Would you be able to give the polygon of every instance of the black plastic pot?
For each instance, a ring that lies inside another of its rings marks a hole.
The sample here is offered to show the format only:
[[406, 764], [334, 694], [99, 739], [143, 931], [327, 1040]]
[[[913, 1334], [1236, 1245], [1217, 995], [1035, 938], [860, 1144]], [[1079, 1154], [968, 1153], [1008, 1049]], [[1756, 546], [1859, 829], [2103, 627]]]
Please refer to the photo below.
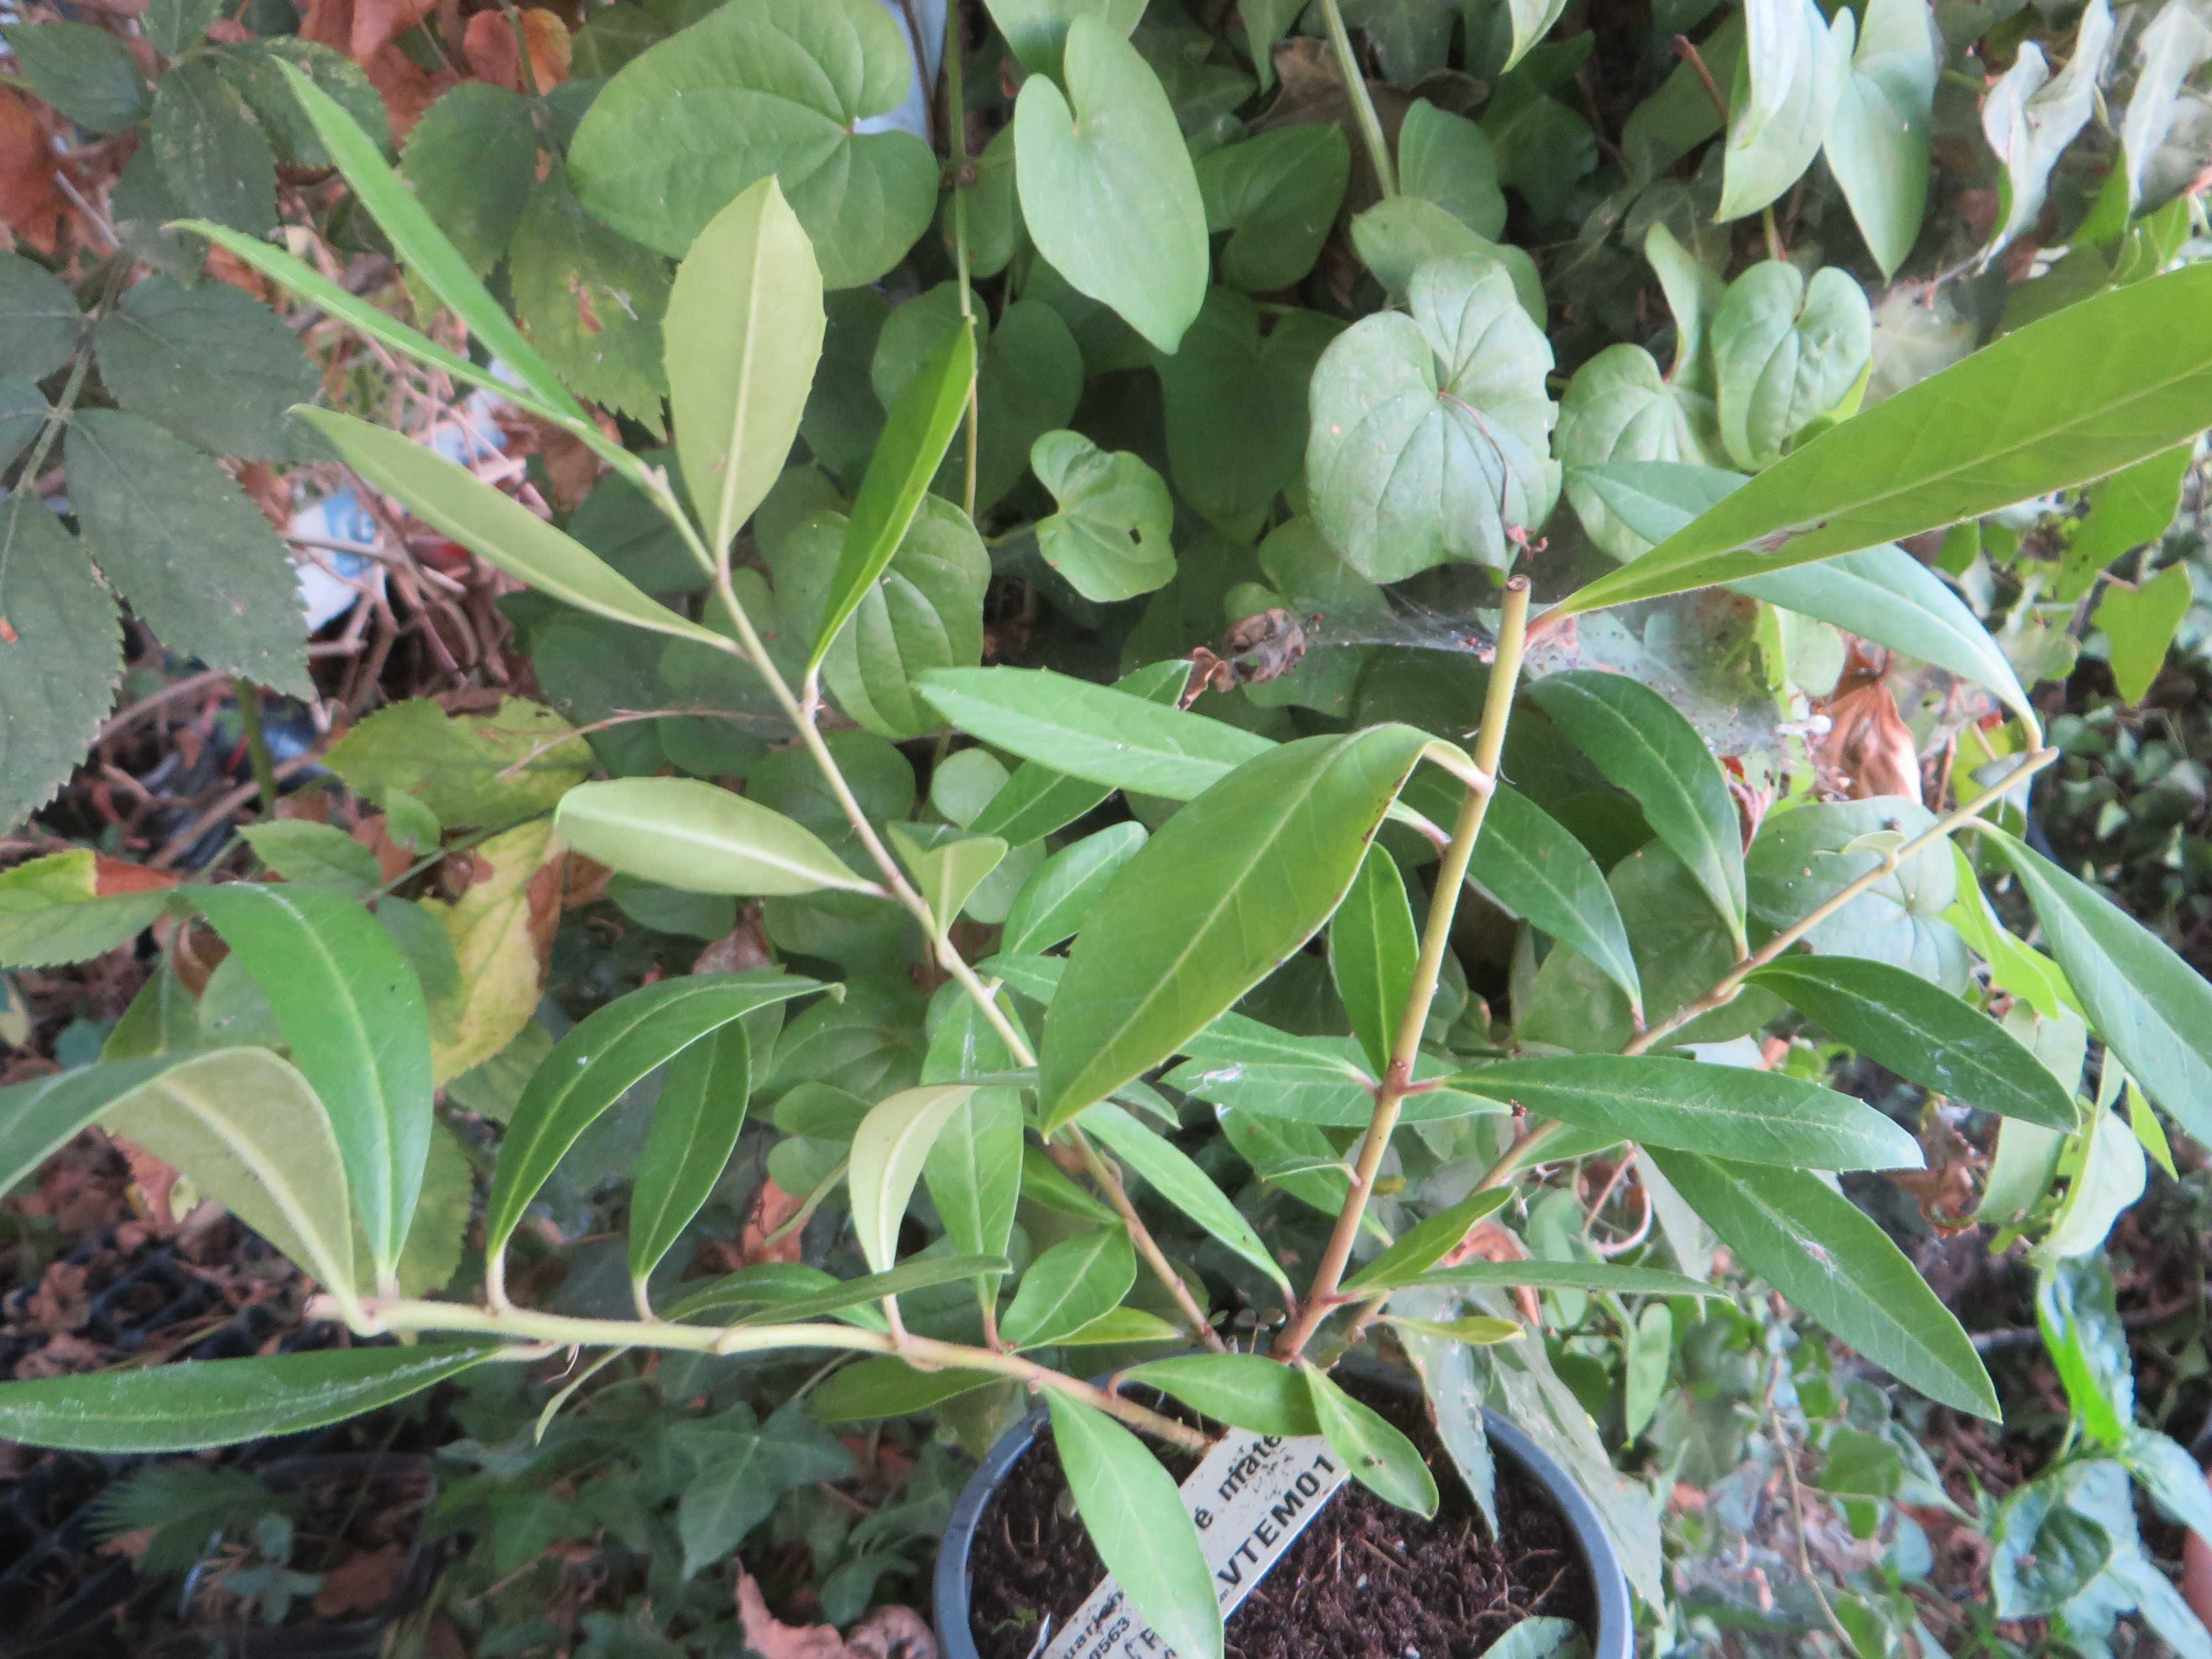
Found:
[[[1568, 1473], [1510, 1422], [1486, 1408], [1486, 1427], [1494, 1452], [1540, 1485], [1566, 1522], [1579, 1547], [1593, 1588], [1596, 1628], [1590, 1633], [1593, 1659], [1632, 1659], [1634, 1625], [1628, 1583], [1613, 1545], [1590, 1500]], [[971, 1627], [970, 1552], [983, 1512], [1018, 1458], [1030, 1449], [1047, 1421], [1047, 1413], [1040, 1407], [1003, 1436], [981, 1464], [955, 1505], [933, 1577], [935, 1626], [942, 1659], [981, 1659]]]

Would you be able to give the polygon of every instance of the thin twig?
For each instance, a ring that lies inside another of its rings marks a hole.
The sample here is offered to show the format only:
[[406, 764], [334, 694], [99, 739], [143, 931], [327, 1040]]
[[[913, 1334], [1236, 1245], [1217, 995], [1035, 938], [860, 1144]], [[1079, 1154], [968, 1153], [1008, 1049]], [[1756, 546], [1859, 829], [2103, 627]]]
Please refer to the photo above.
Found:
[[1322, 0], [1322, 10], [1333, 46], [1382, 195], [1386, 198], [1398, 194], [1398, 184], [1389, 144], [1367, 84], [1364, 72], [1352, 47], [1338, 0]]

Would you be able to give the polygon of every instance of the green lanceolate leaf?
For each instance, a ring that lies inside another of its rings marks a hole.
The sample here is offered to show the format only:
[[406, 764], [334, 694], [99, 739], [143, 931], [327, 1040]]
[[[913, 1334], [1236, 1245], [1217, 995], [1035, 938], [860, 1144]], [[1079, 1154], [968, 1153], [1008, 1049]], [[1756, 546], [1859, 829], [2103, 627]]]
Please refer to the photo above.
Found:
[[1840, 88], [1824, 141], [1824, 153], [1868, 246], [1886, 278], [1893, 276], [1909, 254], [1919, 234], [1928, 192], [1933, 103], [1942, 61], [1942, 48], [1929, 12], [1916, 0], [1871, 0], [1863, 15], [1848, 82]]
[[1105, 452], [1079, 433], [1058, 429], [1038, 437], [1030, 451], [1031, 465], [1039, 481], [1052, 493], [1060, 510], [1036, 525], [1039, 552], [1085, 598], [1108, 604], [1154, 591], [1172, 579], [1176, 568], [1171, 538], [1174, 503], [1164, 480], [1136, 454]]
[[2040, 1060], [1993, 1020], [1917, 975], [1885, 963], [1863, 957], [1792, 955], [1751, 974], [1748, 982], [1773, 991], [1819, 1022], [1832, 1035], [1911, 1081], [1971, 1106], [2071, 1133], [2077, 1125], [2072, 1097]]
[[[1520, 1340], [1525, 1334], [1523, 1327], [1516, 1320], [1485, 1316], [1469, 1316], [1449, 1322], [1385, 1315], [1385, 1322], [1399, 1330], [1446, 1341], [1476, 1346], [1486, 1346]], [[1665, 1304], [1652, 1304], [1663, 1313]]]
[[779, 476], [793, 447], [819, 359], [826, 325], [820, 273], [811, 246], [772, 175], [750, 185], [709, 222], [678, 267], [665, 318], [666, 373], [681, 469], [713, 551], [726, 549]]
[[1920, 1168], [1924, 1159], [1915, 1139], [1884, 1115], [1850, 1096], [1782, 1073], [1650, 1056], [1577, 1055], [1512, 1061], [1459, 1073], [1455, 1085], [1597, 1133], [1755, 1163], [1830, 1170]]
[[896, 1093], [873, 1107], [854, 1136], [848, 1177], [854, 1229], [869, 1266], [878, 1273], [890, 1271], [896, 1259], [899, 1229], [931, 1147], [953, 1113], [975, 1093], [973, 1085], [925, 1085]]
[[1663, 1270], [1600, 1262], [1520, 1260], [1500, 1262], [1474, 1260], [1457, 1266], [1366, 1280], [1360, 1288], [1367, 1294], [1410, 1288], [1474, 1289], [1530, 1287], [1540, 1290], [1575, 1290], [1633, 1295], [1719, 1297], [1725, 1293], [1686, 1275]]
[[371, 485], [398, 498], [419, 518], [508, 574], [559, 600], [614, 621], [726, 648], [725, 637], [659, 605], [583, 546], [471, 472], [402, 434], [333, 411], [307, 409], [302, 412]]
[[776, 174], [833, 290], [872, 282], [897, 263], [927, 228], [937, 204], [937, 164], [926, 145], [907, 131], [856, 132], [855, 122], [896, 109], [914, 80], [914, 58], [900, 24], [871, 0], [769, 0], [715, 10], [624, 64], [590, 106], [570, 148], [569, 173], [583, 204], [612, 228], [672, 257], [682, 257], [716, 215], [750, 185]]
[[923, 1163], [923, 1179], [953, 1248], [967, 1255], [1003, 1256], [1007, 1248], [1022, 1188], [1024, 1140], [1020, 1099], [1016, 1090], [981, 1087], [949, 1115]]
[[1420, 946], [1404, 884], [1394, 859], [1380, 846], [1370, 846], [1329, 927], [1328, 960], [1332, 975], [1357, 1036], [1378, 1078], [1388, 1069], [1401, 1018], [1411, 994]]
[[1986, 838], [2020, 879], [2049, 936], [2051, 951], [2076, 993], [2090, 1024], [2148, 1094], [2200, 1140], [2212, 1139], [2212, 988], [2169, 948], [2096, 891], [2002, 831], [1985, 830]]
[[[374, 142], [339, 104], [289, 62], [279, 64], [335, 165], [389, 240], [402, 263], [453, 311], [491, 355], [505, 362], [533, 393], [569, 421], [589, 425], [583, 411], [548, 364], [490, 294], [465, 257], [438, 228], [429, 211], [385, 161]], [[264, 227], [237, 226], [252, 231]]]
[[1441, 1497], [1425, 1459], [1413, 1443], [1369, 1407], [1353, 1398], [1310, 1363], [1300, 1362], [1299, 1370], [1306, 1383], [1319, 1426], [1337, 1455], [1345, 1460], [1352, 1477], [1389, 1503], [1426, 1517], [1435, 1513]]
[[1154, 71], [1115, 26], [1093, 15], [1076, 16], [1066, 31], [1064, 64], [1066, 93], [1048, 76], [1034, 76], [1023, 85], [1014, 115], [1016, 179], [1024, 222], [1040, 252], [1076, 289], [1112, 307], [1158, 350], [1173, 354], [1206, 298], [1209, 270], [1206, 210], [1172, 106]]
[[998, 1372], [964, 1368], [920, 1371], [892, 1355], [864, 1358], [839, 1370], [809, 1397], [807, 1414], [823, 1423], [871, 1421], [926, 1412], [950, 1400], [1006, 1379]]
[[295, 1433], [351, 1418], [418, 1393], [495, 1355], [495, 1344], [435, 1342], [412, 1346], [368, 1347], [181, 1364], [0, 1384], [0, 1434], [22, 1443], [113, 1455], [172, 1453]]
[[1156, 1388], [1217, 1422], [1258, 1433], [1286, 1437], [1315, 1435], [1321, 1431], [1310, 1394], [1299, 1369], [1257, 1353], [1189, 1354], [1147, 1363], [1122, 1374], [1125, 1384]]
[[999, 1278], [1011, 1269], [1004, 1256], [983, 1254], [932, 1257], [912, 1261], [890, 1270], [848, 1280], [836, 1280], [826, 1273], [795, 1264], [773, 1263], [743, 1270], [713, 1281], [687, 1297], [670, 1311], [671, 1319], [691, 1319], [744, 1307], [757, 1310], [734, 1322], [740, 1324], [782, 1323], [853, 1313], [851, 1322], [886, 1329], [879, 1314], [869, 1305], [883, 1298], [975, 1278]]
[[1544, 678], [1531, 684], [1528, 693], [1613, 783], [1636, 799], [1654, 833], [1689, 868], [1741, 948], [1743, 944], [1746, 901], [1741, 822], [1724, 774], [1695, 728], [1661, 695], [1623, 675], [1577, 670]]
[[1929, 1396], [1968, 1413], [1996, 1420], [1999, 1404], [1983, 1364], [1960, 1323], [1879, 1226], [1847, 1198], [1810, 1173], [1738, 1164], [1656, 1148], [1649, 1153], [1686, 1201], [1735, 1253], [1745, 1267], [1764, 1278], [1792, 1303], [1868, 1359]]
[[241, 828], [240, 834], [269, 870], [291, 882], [343, 887], [359, 898], [381, 884], [380, 868], [372, 850], [337, 827], [302, 819], [272, 820]]
[[1271, 749], [1267, 740], [1234, 726], [1132, 694], [1042, 670], [994, 668], [936, 671], [923, 676], [922, 693], [945, 719], [984, 741], [1066, 775], [1113, 788], [1125, 788], [1178, 799], [1192, 799], [1237, 766]]
[[1553, 361], [1549, 343], [1520, 304], [1506, 266], [1492, 259], [1454, 258], [1425, 263], [1412, 276], [1410, 316], [1392, 311], [1368, 317], [1345, 331], [1322, 354], [1313, 377], [1307, 465], [1316, 518], [1332, 545], [1355, 569], [1378, 583], [1397, 580], [1450, 560], [1472, 560], [1504, 570], [1514, 556], [1509, 531], [1542, 524], [1558, 495], [1560, 471], [1550, 456], [1550, 434], [1557, 412], [1544, 384]]
[[1117, 1225], [1099, 1229], [1053, 1246], [1040, 1255], [1025, 1273], [1000, 1324], [1001, 1337], [1016, 1350], [1049, 1346], [1079, 1330], [1117, 1306], [1134, 1284], [1137, 1272], [1135, 1252], [1126, 1228]]
[[2100, 294], [2019, 330], [1810, 441], [1644, 556], [1571, 594], [1560, 608], [1570, 615], [1754, 575], [1895, 540], [2109, 474], [2168, 448], [2212, 424], [2212, 270], [2193, 267]]
[[1104, 1102], [1083, 1112], [1079, 1122], [1152, 1188], [1156, 1194], [1197, 1224], [1200, 1229], [1254, 1266], [1290, 1295], [1291, 1288], [1280, 1266], [1254, 1228], [1220, 1188], [1188, 1154], [1116, 1106]]
[[1342, 1289], [1353, 1295], [1374, 1285], [1402, 1281], [1407, 1277], [1423, 1273], [1456, 1246], [1474, 1226], [1502, 1207], [1512, 1198], [1510, 1188], [1474, 1192], [1459, 1204], [1424, 1219], [1345, 1281]]
[[186, 1056], [165, 1053], [53, 1073], [0, 1090], [0, 1195], [34, 1175], [40, 1164], [94, 1121], [114, 1100], [143, 1086]]
[[1407, 726], [1387, 726], [1286, 744], [1245, 763], [1170, 819], [1118, 876], [1101, 903], [1101, 915], [1079, 939], [1044, 1029], [1040, 1065], [1040, 1115], [1048, 1133], [1170, 1055], [1272, 971], [1326, 921], [1348, 887], [1370, 839], [1429, 738]]
[[954, 836], [927, 848], [899, 826], [892, 825], [886, 831], [940, 930], [950, 929], [977, 889], [1001, 863], [1009, 850], [1005, 841], [988, 836]]
[[908, 532], [969, 404], [976, 368], [975, 331], [964, 319], [950, 329], [922, 368], [910, 378], [894, 404], [860, 484], [807, 663], [810, 672], [819, 666], [838, 635], [888, 567]]
[[1578, 840], [1525, 796], [1501, 783], [1496, 787], [1469, 866], [1468, 877], [1504, 908], [1590, 962], [1627, 995], [1633, 1018], [1642, 1018], [1642, 987], [1624, 921], [1604, 874]]
[[110, 1103], [100, 1113], [102, 1123], [186, 1176], [204, 1194], [218, 1200], [345, 1303], [356, 1295], [348, 1177], [331, 1120], [300, 1071], [266, 1049], [243, 1047], [185, 1055]]
[[704, 781], [677, 778], [629, 778], [580, 785], [564, 796], [555, 817], [556, 830], [569, 846], [624, 873], [693, 891], [749, 896], [789, 895], [830, 889], [876, 894], [878, 887], [853, 872], [809, 830], [781, 814]]
[[1140, 1441], [1105, 1414], [1052, 1388], [1044, 1391], [1057, 1451], [1078, 1512], [1103, 1564], [1162, 1643], [1190, 1659], [1222, 1659], [1224, 1644], [1222, 1620], [1209, 1567], [1174, 1480]]
[[[1024, 760], [969, 827], [977, 833], [997, 835], [1016, 847], [1044, 838], [1084, 816], [1107, 799], [1115, 787], [1065, 773], [1036, 760]], [[1188, 679], [1188, 664], [1181, 659], [1141, 667], [1125, 677], [1112, 689], [1161, 706], [1175, 705]]]
[[1117, 872], [1140, 849], [1147, 838], [1143, 825], [1132, 822], [1115, 825], [1068, 845], [1047, 860], [1017, 896], [1001, 931], [1000, 949], [1009, 952], [1038, 952], [1048, 950], [1074, 934], [1085, 923]]
[[298, 1066], [330, 1116], [355, 1206], [380, 1274], [392, 1268], [403, 1247], [419, 1190], [433, 1116], [429, 1019], [420, 985], [388, 933], [354, 900], [340, 894], [236, 882], [204, 890], [199, 905], [270, 1005]]
[[526, 1209], [576, 1139], [615, 1101], [652, 1071], [747, 1012], [822, 988], [818, 982], [763, 969], [734, 973], [690, 975], [645, 987], [595, 1011], [561, 1040], [533, 1073], [507, 1124], [486, 1205], [486, 1255], [496, 1261]]
[[751, 1082], [751, 1046], [742, 1022], [733, 1021], [677, 1055], [670, 1064], [647, 1137], [635, 1166], [629, 1225], [629, 1267], [633, 1283], [641, 1286], [708, 1200], [727, 1164], [744, 1120]]

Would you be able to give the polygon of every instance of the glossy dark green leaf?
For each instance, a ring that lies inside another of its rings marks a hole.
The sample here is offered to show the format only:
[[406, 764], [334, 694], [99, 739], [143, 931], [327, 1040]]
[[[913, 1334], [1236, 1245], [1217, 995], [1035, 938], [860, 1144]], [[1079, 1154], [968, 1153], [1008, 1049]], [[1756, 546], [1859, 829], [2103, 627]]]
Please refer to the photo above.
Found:
[[1501, 782], [1495, 790], [1468, 866], [1468, 877], [1505, 908], [1589, 962], [1626, 994], [1633, 1016], [1641, 1017], [1642, 984], [1621, 913], [1603, 872], [1578, 840], [1524, 795]]
[[1110, 1417], [1054, 1388], [1043, 1390], [1058, 1454], [1079, 1514], [1101, 1559], [1161, 1641], [1188, 1659], [1223, 1659], [1223, 1625], [1209, 1567], [1174, 1480], [1146, 1446]]
[[112, 1455], [172, 1453], [295, 1433], [354, 1417], [416, 1394], [493, 1356], [498, 1349], [490, 1344], [428, 1342], [416, 1346], [364, 1347], [116, 1370], [95, 1374], [0, 1384], [0, 1434], [23, 1443]]
[[1644, 1056], [1586, 1054], [1509, 1061], [1460, 1073], [1455, 1085], [1596, 1133], [1763, 1164], [1832, 1170], [1920, 1168], [1924, 1161], [1917, 1140], [1889, 1119], [1856, 1098], [1778, 1072]]
[[2071, 1097], [2044, 1064], [1993, 1020], [1916, 975], [1871, 958], [1790, 955], [1753, 973], [1748, 981], [1773, 991], [1816, 1020], [1833, 1036], [1907, 1079], [1977, 1108], [2071, 1133], [2078, 1121]]
[[1527, 693], [1613, 783], [1636, 799], [1655, 834], [1692, 872], [1741, 948], [1746, 907], [1741, 827], [1725, 775], [1695, 728], [1664, 696], [1625, 675], [1575, 670], [1533, 681]]
[[1005, 1257], [984, 1255], [932, 1256], [908, 1261], [888, 1272], [842, 1281], [795, 1264], [765, 1264], [782, 1271], [769, 1277], [757, 1266], [710, 1282], [677, 1304], [668, 1316], [674, 1319], [690, 1319], [739, 1308], [757, 1310], [733, 1322], [739, 1324], [784, 1323], [850, 1314], [850, 1322], [881, 1329], [884, 1322], [872, 1305], [883, 1298], [978, 1277], [998, 1278], [1011, 1269]]
[[2212, 987], [2166, 945], [2104, 896], [2014, 839], [1991, 829], [1984, 838], [2017, 875], [2048, 935], [2052, 953], [2076, 992], [2094, 1031], [2107, 1043], [2148, 1094], [2200, 1140], [2212, 1140]]
[[1344, 1459], [1353, 1479], [1393, 1504], [1425, 1517], [1433, 1516], [1441, 1499], [1437, 1485], [1418, 1446], [1371, 1408], [1353, 1398], [1310, 1363], [1300, 1362], [1299, 1370], [1307, 1386], [1316, 1419], [1333, 1449]]
[[1146, 1363], [1122, 1374], [1124, 1384], [1156, 1388], [1214, 1421], [1256, 1433], [1288, 1437], [1316, 1435], [1321, 1431], [1310, 1395], [1300, 1370], [1259, 1353], [1191, 1354]]
[[235, 883], [205, 889], [199, 906], [268, 1000], [297, 1063], [331, 1118], [355, 1207], [380, 1275], [392, 1269], [404, 1245], [419, 1191], [433, 1118], [429, 1020], [421, 987], [387, 933], [349, 896], [295, 886]]
[[1050, 857], [1017, 896], [1001, 933], [1001, 950], [1018, 952], [1047, 951], [1071, 936], [1085, 925], [1115, 874], [1143, 847], [1147, 836], [1142, 825], [1133, 822], [1114, 825], [1069, 845]]
[[1119, 1225], [1100, 1229], [1060, 1243], [1042, 1252], [1023, 1274], [1015, 1296], [1000, 1322], [1001, 1337], [1016, 1350], [1048, 1346], [1080, 1329], [1118, 1305], [1136, 1281], [1136, 1256], [1127, 1230]]
[[1004, 1379], [998, 1372], [962, 1368], [920, 1371], [892, 1355], [866, 1358], [837, 1371], [807, 1398], [808, 1414], [825, 1423], [870, 1421], [925, 1412], [948, 1401]]
[[1362, 1046], [1378, 1078], [1385, 1072], [1412, 989], [1419, 945], [1404, 883], [1394, 859], [1380, 846], [1370, 846], [1329, 927], [1328, 959], [1333, 979]]
[[1422, 1274], [1459, 1244], [1472, 1228], [1511, 1200], [1510, 1187], [1476, 1191], [1459, 1203], [1422, 1220], [1343, 1282], [1346, 1293], [1357, 1294], [1371, 1286], [1401, 1282], [1408, 1276]]
[[[1024, 760], [969, 827], [977, 833], [997, 835], [1016, 847], [1038, 841], [1083, 817], [1112, 794], [1113, 787], [1059, 771], [1037, 760]], [[1188, 665], [1179, 659], [1138, 669], [1118, 682], [1114, 689], [1163, 706], [1175, 706], [1188, 678]]]
[[1285, 744], [1245, 763], [1170, 818], [1117, 877], [1101, 902], [1101, 915], [1079, 939], [1044, 1029], [1040, 1062], [1040, 1117], [1048, 1132], [1173, 1053], [1273, 969], [1326, 921], [1348, 887], [1374, 832], [1430, 738], [1409, 726], [1385, 726]]
[[1994, 1420], [2001, 1415], [1996, 1393], [1974, 1346], [1957, 1321], [1880, 1226], [1846, 1197], [1809, 1172], [1745, 1164], [1654, 1148], [1648, 1152], [1691, 1206], [1735, 1252], [1743, 1267], [1767, 1280], [1787, 1299], [1869, 1360], [1929, 1397], [1964, 1412]]
[[723, 1174], [744, 1120], [751, 1082], [751, 1046], [742, 1022], [733, 1021], [679, 1054], [672, 1060], [654, 1109], [651, 1127], [635, 1165], [629, 1224], [629, 1270], [633, 1283], [641, 1286], [708, 1200]]
[[2212, 424], [2212, 271], [2195, 267], [2106, 291], [2016, 331], [1809, 441], [1649, 553], [1571, 594], [1562, 608], [1570, 615], [1761, 574], [1890, 542], [2103, 476], [2167, 449]]
[[807, 660], [810, 672], [821, 664], [833, 643], [897, 552], [967, 408], [976, 372], [975, 331], [964, 320], [950, 329], [922, 368], [911, 378], [892, 408], [855, 498], [842, 550]]
[[532, 1076], [507, 1127], [487, 1201], [485, 1229], [487, 1257], [498, 1258], [526, 1207], [578, 1137], [630, 1086], [699, 1041], [753, 1010], [823, 988], [818, 982], [763, 969], [734, 973], [687, 975], [645, 987], [595, 1011], [561, 1040]]
[[1520, 1260], [1500, 1262], [1478, 1261], [1381, 1279], [1367, 1279], [1360, 1287], [1364, 1293], [1412, 1288], [1470, 1289], [1528, 1286], [1540, 1290], [1575, 1290], [1633, 1295], [1718, 1297], [1725, 1293], [1679, 1273], [1606, 1262]]
[[1018, 1092], [1009, 1088], [980, 1088], [949, 1115], [924, 1160], [923, 1178], [952, 1249], [969, 1255], [1002, 1255], [1007, 1249], [1023, 1186], [1023, 1114]]
[[1079, 1123], [1152, 1188], [1156, 1194], [1196, 1223], [1200, 1231], [1248, 1261], [1291, 1296], [1291, 1285], [1272, 1251], [1218, 1184], [1181, 1149], [1112, 1103], [1103, 1103], [1083, 1111]]

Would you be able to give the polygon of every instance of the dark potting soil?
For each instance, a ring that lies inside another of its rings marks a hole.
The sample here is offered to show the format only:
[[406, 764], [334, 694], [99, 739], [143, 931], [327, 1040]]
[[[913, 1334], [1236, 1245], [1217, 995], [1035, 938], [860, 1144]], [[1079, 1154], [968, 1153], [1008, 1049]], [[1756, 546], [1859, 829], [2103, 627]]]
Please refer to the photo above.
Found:
[[[1231, 1659], [1475, 1659], [1522, 1619], [1539, 1615], [1572, 1619], [1587, 1631], [1594, 1626], [1595, 1594], [1570, 1529], [1538, 1485], [1501, 1456], [1496, 1481], [1501, 1536], [1493, 1542], [1418, 1398], [1347, 1379], [1349, 1389], [1408, 1435], [1427, 1456], [1443, 1500], [1430, 1521], [1391, 1505], [1356, 1484], [1343, 1488], [1227, 1621], [1226, 1644]], [[982, 1514], [970, 1556], [972, 1627], [981, 1659], [1029, 1659], [1046, 1613], [1059, 1632], [1106, 1573], [1089, 1539], [1073, 1513], [1062, 1514], [1066, 1480], [1048, 1432], [1018, 1459]], [[1170, 1451], [1161, 1460], [1180, 1482], [1196, 1464], [1188, 1455]]]

